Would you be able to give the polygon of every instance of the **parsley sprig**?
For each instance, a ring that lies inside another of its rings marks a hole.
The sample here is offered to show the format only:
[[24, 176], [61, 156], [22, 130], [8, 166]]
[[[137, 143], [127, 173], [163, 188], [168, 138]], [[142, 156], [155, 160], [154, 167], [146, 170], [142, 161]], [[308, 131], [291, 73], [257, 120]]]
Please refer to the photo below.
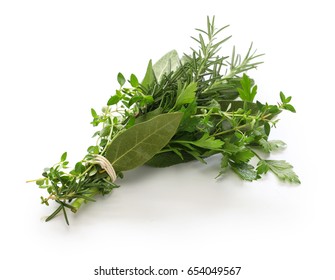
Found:
[[150, 60], [144, 77], [141, 81], [132, 73], [128, 81], [121, 72], [117, 76], [119, 87], [109, 99], [101, 112], [91, 109], [92, 120], [91, 124], [98, 129], [93, 135], [96, 139], [96, 144], [88, 147], [86, 155], [70, 169], [66, 151], [62, 154], [58, 163], [44, 170], [42, 177], [34, 181], [41, 188], [47, 190], [47, 197], [41, 197], [42, 204], [49, 205], [50, 201], [58, 202], [58, 208], [46, 219], [49, 221], [62, 212], [68, 224], [67, 210], [77, 212], [84, 203], [95, 201], [94, 197], [99, 194], [106, 195], [119, 186], [115, 182], [116, 178], [123, 178], [123, 172], [144, 164], [156, 167], [165, 167], [194, 160], [206, 163], [206, 158], [216, 154], [222, 155], [218, 170], [218, 176], [223, 176], [228, 168], [232, 169], [242, 180], [255, 181], [268, 172], [275, 174], [280, 180], [292, 183], [300, 183], [298, 176], [294, 172], [292, 166], [284, 160], [271, 160], [262, 156], [283, 148], [287, 145], [282, 140], [269, 140], [270, 133], [278, 121], [277, 117], [283, 110], [295, 112], [290, 96], [285, 96], [283, 92], [279, 93], [280, 103], [271, 104], [255, 101], [259, 91], [253, 79], [245, 73], [263, 63], [258, 59], [263, 55], [256, 52], [251, 44], [245, 57], [237, 54], [234, 46], [231, 56], [223, 56], [219, 55], [221, 47], [231, 36], [217, 39], [228, 26], [217, 29], [215, 25], [215, 18], [207, 18], [206, 29], [195, 29], [199, 32], [198, 37], [192, 37], [199, 48], [191, 48], [191, 52], [180, 57], [174, 49], [154, 64]]

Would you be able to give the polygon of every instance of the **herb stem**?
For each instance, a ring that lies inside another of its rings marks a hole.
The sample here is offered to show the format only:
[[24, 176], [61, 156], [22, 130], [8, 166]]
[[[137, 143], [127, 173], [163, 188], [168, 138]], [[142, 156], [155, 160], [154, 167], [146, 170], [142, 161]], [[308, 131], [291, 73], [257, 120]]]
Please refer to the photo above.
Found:
[[226, 130], [213, 134], [212, 136], [216, 137], [217, 136], [221, 136], [225, 134], [240, 130], [241, 129], [249, 126], [251, 124], [247, 123], [233, 128], [231, 129]]
[[252, 149], [250, 149], [253, 154], [260, 160], [264, 160]]
[[[71, 211], [75, 213], [77, 212], [80, 207], [81, 207], [83, 203], [87, 201], [87, 199], [83, 198], [78, 198], [70, 205], [72, 206]], [[86, 197], [88, 198], [92, 198], [100, 192], [98, 188], [96, 187], [90, 189], [90, 193], [85, 194]]]

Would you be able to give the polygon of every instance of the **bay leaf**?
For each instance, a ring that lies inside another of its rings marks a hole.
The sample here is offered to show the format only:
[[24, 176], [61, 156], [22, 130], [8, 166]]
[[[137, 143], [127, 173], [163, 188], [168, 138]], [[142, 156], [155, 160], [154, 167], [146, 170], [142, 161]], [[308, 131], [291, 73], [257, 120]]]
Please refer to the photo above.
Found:
[[173, 152], [166, 152], [157, 154], [154, 156], [148, 161], [144, 164], [153, 167], [158, 167], [162, 168], [163, 167], [167, 167], [178, 164], [183, 163], [184, 163], [195, 160], [195, 158], [191, 155], [187, 153], [182, 151], [181, 153], [182, 153], [183, 158], [182, 158], [175, 153]]
[[159, 115], [150, 119], [149, 120], [135, 125], [126, 130], [122, 133], [115, 137], [106, 151], [106, 158], [109, 160], [116, 171], [124, 171], [132, 169], [142, 165], [149, 160], [166, 145], [175, 134], [177, 130], [183, 115], [181, 112], [176, 112], [172, 113], [168, 113]]
[[140, 122], [148, 121], [148, 120], [161, 114], [162, 114], [163, 109], [162, 107], [158, 107], [158, 108], [152, 111], [146, 113], [142, 115], [141, 115], [135, 119], [135, 124], [142, 123]]

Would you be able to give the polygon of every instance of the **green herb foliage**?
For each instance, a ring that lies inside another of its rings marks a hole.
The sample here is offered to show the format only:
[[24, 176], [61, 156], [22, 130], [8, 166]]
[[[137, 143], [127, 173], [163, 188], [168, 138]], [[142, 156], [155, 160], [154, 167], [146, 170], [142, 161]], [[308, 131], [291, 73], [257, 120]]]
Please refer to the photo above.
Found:
[[75, 164], [73, 169], [68, 168], [67, 153], [63, 153], [58, 163], [44, 170], [40, 179], [34, 180], [39, 187], [45, 189], [49, 195], [40, 199], [47, 206], [52, 199], [60, 206], [47, 218], [47, 222], [62, 212], [68, 224], [67, 209], [76, 212], [85, 203], [92, 201], [97, 194], [107, 194], [117, 187], [112, 177], [99, 162], [98, 158], [103, 155], [114, 168], [117, 177], [122, 178], [122, 172], [145, 164], [156, 167], [164, 167], [194, 160], [206, 163], [206, 158], [218, 153], [222, 156], [218, 168], [218, 176], [222, 176], [230, 167], [242, 180], [253, 181], [270, 171], [281, 180], [293, 183], [300, 183], [290, 164], [283, 160], [269, 160], [259, 156], [286, 147], [285, 142], [278, 140], [269, 140], [270, 133], [278, 121], [277, 117], [284, 109], [295, 113], [295, 108], [290, 104], [291, 96], [287, 97], [281, 91], [279, 95], [280, 103], [272, 105], [255, 101], [258, 93], [254, 80], [245, 73], [263, 63], [257, 59], [263, 55], [256, 53], [251, 44], [247, 54], [243, 57], [237, 53], [234, 46], [231, 56], [221, 56], [219, 52], [222, 45], [232, 36], [226, 36], [221, 39], [217, 38], [228, 26], [217, 29], [213, 18], [207, 18], [207, 29], [196, 29], [199, 33], [197, 37], [192, 37], [199, 48], [191, 48], [191, 52], [179, 57], [177, 51], [173, 50], [165, 55], [154, 64], [149, 61], [144, 77], [141, 82], [133, 73], [128, 80], [119, 72], [117, 78], [119, 86], [100, 113], [91, 108], [92, 125], [98, 129], [93, 136], [97, 139], [95, 145], [89, 147], [83, 159]]

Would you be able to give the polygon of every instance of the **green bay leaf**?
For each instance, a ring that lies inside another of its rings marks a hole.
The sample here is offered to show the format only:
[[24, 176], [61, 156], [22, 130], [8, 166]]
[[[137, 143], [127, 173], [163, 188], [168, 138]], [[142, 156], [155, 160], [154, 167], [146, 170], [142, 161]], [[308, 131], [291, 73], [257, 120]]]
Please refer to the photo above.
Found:
[[109, 160], [116, 171], [124, 171], [132, 169], [142, 165], [149, 160], [166, 145], [176, 132], [184, 113], [175, 112], [171, 113], [162, 114], [152, 118], [147, 121], [137, 124], [126, 130], [122, 133], [115, 137], [106, 151], [106, 158]]
[[191, 155], [183, 151], [181, 151], [182, 158], [179, 155], [172, 151], [167, 151], [169, 152], [159, 153], [154, 156], [148, 161], [144, 164], [153, 167], [158, 167], [160, 168], [167, 167], [178, 164], [183, 163], [184, 163], [195, 160], [195, 158]]
[[152, 111], [150, 111], [142, 115], [141, 115], [135, 119], [135, 124], [141, 123], [145, 121], [149, 121], [148, 120], [161, 114], [162, 114], [163, 108], [159, 107], [158, 108]]

